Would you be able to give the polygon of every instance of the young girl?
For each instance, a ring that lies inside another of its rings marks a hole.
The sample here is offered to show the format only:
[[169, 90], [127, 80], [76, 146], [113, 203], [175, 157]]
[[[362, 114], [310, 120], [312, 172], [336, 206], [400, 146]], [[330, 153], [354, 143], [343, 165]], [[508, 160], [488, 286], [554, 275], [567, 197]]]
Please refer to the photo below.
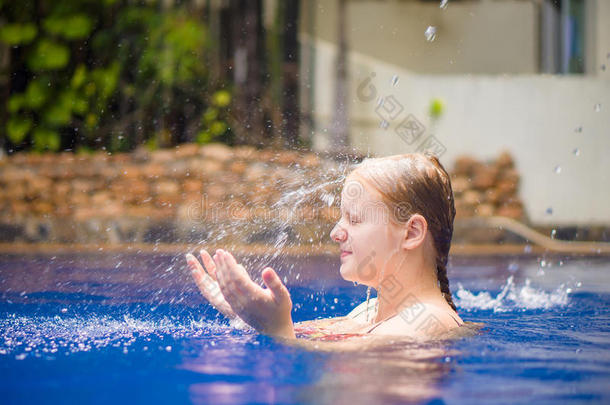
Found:
[[298, 334], [336, 336], [372, 334], [426, 339], [439, 337], [461, 326], [463, 322], [456, 312], [449, 287], [446, 267], [452, 235], [455, 212], [453, 195], [449, 176], [436, 157], [418, 153], [367, 159], [355, 168], [346, 179], [342, 192], [340, 220], [331, 232], [331, 239], [338, 243], [341, 253], [340, 273], [344, 279], [366, 285], [377, 290], [377, 299], [368, 299], [345, 317], [308, 321], [294, 325], [291, 316], [292, 302], [288, 291], [274, 270], [268, 267], [261, 272], [266, 290], [253, 282], [246, 271], [228, 251], [218, 249], [212, 258], [205, 249], [200, 251], [203, 265], [192, 255], [187, 253], [187, 261], [196, 282], [204, 297], [217, 309], [235, 322], [243, 321], [263, 334], [292, 339]]

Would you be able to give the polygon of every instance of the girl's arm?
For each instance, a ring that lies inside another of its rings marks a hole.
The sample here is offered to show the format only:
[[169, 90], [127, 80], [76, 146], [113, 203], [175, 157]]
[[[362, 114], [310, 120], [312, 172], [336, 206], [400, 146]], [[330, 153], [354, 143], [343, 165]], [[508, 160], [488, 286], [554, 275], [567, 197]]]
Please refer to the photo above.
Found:
[[186, 258], [194, 280], [204, 297], [218, 310], [230, 319], [235, 326], [243, 326], [244, 321], [262, 333], [278, 337], [295, 338], [297, 333], [307, 338], [359, 332], [363, 319], [362, 314], [365, 303], [358, 306], [347, 316], [301, 322], [293, 325], [290, 313], [292, 305], [288, 291], [273, 270], [269, 268], [263, 271], [263, 278], [268, 288], [263, 289], [252, 281], [243, 267], [237, 263], [230, 253], [219, 250], [213, 259], [206, 250], [202, 249], [200, 253], [202, 264], [192, 254], [187, 254]]

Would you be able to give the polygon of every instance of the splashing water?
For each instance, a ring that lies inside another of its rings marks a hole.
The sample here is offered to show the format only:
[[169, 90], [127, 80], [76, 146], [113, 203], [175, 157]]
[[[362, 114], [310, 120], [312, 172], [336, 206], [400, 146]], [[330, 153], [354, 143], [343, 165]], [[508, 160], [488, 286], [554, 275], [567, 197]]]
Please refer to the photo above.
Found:
[[399, 79], [398, 75], [393, 75], [392, 79], [391, 80], [391, 84], [394, 88], [395, 87], [398, 85]]
[[485, 291], [475, 294], [466, 289], [459, 283], [456, 295], [456, 304], [460, 309], [468, 311], [479, 310], [492, 310], [495, 312], [502, 312], [521, 311], [541, 309], [547, 310], [558, 306], [562, 307], [568, 304], [568, 297], [572, 290], [563, 284], [558, 287], [554, 292], [548, 292], [532, 287], [529, 279], [525, 279], [525, 284], [521, 286], [516, 285], [513, 280], [513, 276], [510, 276], [497, 296], [493, 297], [489, 292]]
[[425, 32], [425, 36], [427, 41], [430, 42], [434, 41], [436, 37], [436, 27], [432, 26], [428, 26]]
[[[175, 339], [187, 337], [202, 337], [230, 333], [232, 328], [214, 321], [180, 320], [166, 316], [154, 319], [138, 319], [126, 314], [122, 319], [104, 315], [97, 314], [85, 318], [81, 316], [71, 317], [49, 316], [11, 316], [0, 319], [0, 355], [15, 354], [17, 359], [23, 359], [27, 356], [52, 356], [58, 353], [66, 354], [97, 350], [109, 347], [122, 348], [125, 354], [136, 341], [155, 342], [159, 336], [170, 336]], [[158, 349], [168, 351], [168, 346], [164, 344]], [[151, 342], [151, 349], [155, 345]]]
[[378, 108], [382, 106], [384, 102], [384, 98], [380, 96], [379, 98], [378, 96], [376, 107]]
[[[338, 204], [338, 196], [348, 168], [355, 162], [348, 161], [344, 162], [324, 161], [322, 170], [315, 170], [295, 164], [288, 167], [278, 167], [277, 171], [267, 180], [269, 190], [261, 190], [261, 195], [248, 195], [236, 192], [228, 205], [222, 205], [217, 210], [218, 220], [208, 220], [205, 224], [205, 238], [198, 243], [205, 245], [222, 247], [230, 251], [239, 246], [257, 244], [264, 252], [240, 258], [241, 263], [248, 269], [255, 282], [262, 283], [260, 271], [274, 260], [280, 260], [281, 268], [273, 268], [290, 276], [291, 268], [290, 264], [282, 262], [286, 249], [292, 246], [321, 243], [327, 240], [330, 229], [323, 229], [316, 218], [321, 208], [327, 208]], [[240, 217], [240, 212], [249, 212], [251, 214]], [[281, 190], [280, 194], [270, 190]], [[239, 208], [233, 210], [233, 204]], [[199, 229], [193, 228], [195, 234]]]

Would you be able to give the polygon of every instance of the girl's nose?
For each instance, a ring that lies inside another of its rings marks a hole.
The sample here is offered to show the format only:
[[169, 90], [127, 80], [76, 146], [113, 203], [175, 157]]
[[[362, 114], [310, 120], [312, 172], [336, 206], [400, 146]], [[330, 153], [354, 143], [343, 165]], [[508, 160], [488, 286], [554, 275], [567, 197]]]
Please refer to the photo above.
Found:
[[339, 243], [346, 241], [347, 233], [339, 224], [336, 224], [334, 228], [332, 230], [330, 234], [331, 239], [336, 242]]

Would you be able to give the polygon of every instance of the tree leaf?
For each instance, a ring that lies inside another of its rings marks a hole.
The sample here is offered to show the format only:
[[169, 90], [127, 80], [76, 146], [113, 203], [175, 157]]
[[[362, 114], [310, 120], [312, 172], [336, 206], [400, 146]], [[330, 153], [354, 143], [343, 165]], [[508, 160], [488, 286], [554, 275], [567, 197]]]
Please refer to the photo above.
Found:
[[21, 143], [24, 140], [32, 126], [32, 122], [31, 119], [22, 117], [11, 117], [8, 122], [6, 128], [8, 137], [12, 143], [17, 144]]
[[27, 62], [29, 67], [34, 71], [53, 70], [60, 69], [66, 66], [69, 60], [69, 50], [67, 46], [52, 41], [48, 39], [41, 39], [36, 45], [33, 51], [29, 56]]
[[39, 78], [30, 82], [26, 90], [25, 95], [25, 103], [30, 109], [35, 110], [39, 109], [45, 102], [48, 99], [49, 87], [45, 84]]
[[81, 14], [72, 14], [74, 15], [60, 16], [55, 16], [49, 17], [44, 20], [43, 25], [46, 31], [64, 38], [70, 40], [82, 39], [88, 37], [92, 30], [93, 22], [87, 15]]
[[34, 149], [41, 151], [47, 149], [53, 151], [57, 151], [60, 147], [61, 141], [59, 133], [56, 131], [45, 128], [38, 128], [33, 131]]
[[16, 23], [14, 24], [7, 24], [1, 27], [0, 28], [0, 41], [1, 41], [9, 45], [18, 45], [27, 44], [31, 42], [35, 39], [37, 32], [37, 26], [31, 23], [27, 23], [23, 24]]
[[231, 101], [231, 95], [228, 91], [224, 90], [219, 90], [214, 93], [212, 97], [212, 103], [217, 106], [223, 108], [221, 107], [225, 107], [229, 105]]
[[73, 93], [70, 91], [65, 91], [57, 98], [56, 102], [52, 103], [43, 115], [44, 122], [50, 126], [55, 127], [63, 126], [69, 124], [72, 119], [73, 99]]
[[73, 76], [71, 80], [71, 86], [76, 89], [80, 87], [85, 81], [87, 77], [87, 69], [83, 64], [79, 64], [81, 65], [78, 65], [74, 72]]
[[7, 108], [10, 113], [16, 113], [23, 106], [25, 101], [25, 97], [24, 93], [16, 93], [18, 94], [13, 94], [9, 99]]

